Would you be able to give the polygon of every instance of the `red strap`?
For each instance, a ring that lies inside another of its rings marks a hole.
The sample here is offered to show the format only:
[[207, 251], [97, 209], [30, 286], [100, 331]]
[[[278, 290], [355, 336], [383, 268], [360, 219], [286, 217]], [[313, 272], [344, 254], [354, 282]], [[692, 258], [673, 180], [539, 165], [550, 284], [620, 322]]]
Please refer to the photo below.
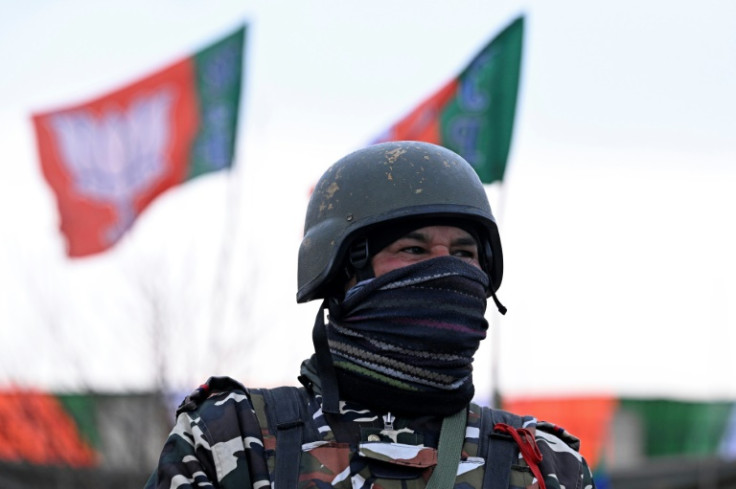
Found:
[[536, 442], [534, 437], [528, 429], [522, 428], [516, 428], [504, 423], [498, 423], [494, 425], [494, 430], [500, 431], [506, 433], [512, 437], [519, 447], [523, 458], [527, 463], [538, 482], [540, 489], [546, 489], [546, 485], [543, 478], [541, 471], [538, 464], [542, 461], [542, 455]]

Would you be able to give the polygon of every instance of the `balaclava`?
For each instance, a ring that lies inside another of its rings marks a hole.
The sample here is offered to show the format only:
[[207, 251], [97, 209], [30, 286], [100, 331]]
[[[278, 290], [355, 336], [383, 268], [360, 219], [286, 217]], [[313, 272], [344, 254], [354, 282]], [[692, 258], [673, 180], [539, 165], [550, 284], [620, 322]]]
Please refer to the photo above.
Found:
[[336, 412], [338, 397], [358, 402], [372, 409], [408, 415], [424, 414], [446, 416], [461, 410], [473, 398], [472, 367], [473, 356], [486, 333], [488, 325], [485, 319], [487, 278], [483, 271], [455, 257], [447, 256], [427, 260], [391, 271], [376, 278], [361, 281], [348, 291], [342, 301], [335, 300], [325, 301], [330, 315], [326, 323], [321, 309], [315, 324], [314, 335], [316, 367], [322, 384], [323, 408], [326, 412]]

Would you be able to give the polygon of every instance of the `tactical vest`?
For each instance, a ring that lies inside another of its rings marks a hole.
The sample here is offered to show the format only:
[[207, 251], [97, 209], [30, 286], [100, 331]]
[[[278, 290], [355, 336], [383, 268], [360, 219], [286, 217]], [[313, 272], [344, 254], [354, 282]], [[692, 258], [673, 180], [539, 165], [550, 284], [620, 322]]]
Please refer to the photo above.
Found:
[[[338, 415], [322, 413], [320, 400], [302, 388], [248, 389], [230, 378], [214, 377], [186, 398], [177, 411], [178, 425], [172, 432], [162, 455], [163, 466], [169, 466], [162, 482], [176, 473], [179, 453], [187, 460], [202, 457], [201, 462], [208, 471], [191, 474], [214, 482], [227, 475], [228, 487], [238, 487], [249, 482], [252, 489], [288, 489], [325, 488], [348, 489], [378, 487], [385, 489], [458, 489], [595, 488], [592, 474], [579, 452], [579, 440], [555, 425], [473, 404], [461, 412], [462, 420], [449, 430], [442, 421], [442, 429], [430, 430], [426, 436], [407, 427], [419, 420], [399, 419], [394, 427], [390, 415], [383, 417], [383, 426], [375, 413], [345, 404]], [[458, 435], [449, 443], [447, 433]], [[256, 456], [244, 466], [245, 458]], [[234, 479], [242, 482], [233, 486]]]
[[[514, 485], [525, 487], [531, 484], [536, 463], [520, 465], [518, 435], [524, 418], [514, 414], [473, 404], [469, 406], [468, 416], [480, 419], [477, 436], [466, 437], [467, 431], [464, 420], [461, 428], [462, 458], [444, 466], [438, 449], [402, 443], [398, 436], [392, 439], [391, 430], [362, 429], [357, 445], [358, 454], [363, 463], [357, 470], [351, 463], [356, 448], [350, 443], [328, 436], [319, 429], [310, 413], [308, 395], [303, 388], [280, 387], [275, 389], [249, 389], [249, 396], [263, 430], [263, 438], [274, 489], [296, 488], [311, 479], [339, 487], [345, 482], [345, 487], [372, 486], [385, 488], [418, 489], [430, 488], [442, 483], [432, 482], [435, 471], [450, 471], [449, 482], [454, 487], [477, 488], [509, 488], [513, 465], [519, 472], [519, 479]], [[340, 431], [340, 421], [336, 419], [329, 424], [334, 431]], [[444, 488], [449, 484], [446, 476]]]

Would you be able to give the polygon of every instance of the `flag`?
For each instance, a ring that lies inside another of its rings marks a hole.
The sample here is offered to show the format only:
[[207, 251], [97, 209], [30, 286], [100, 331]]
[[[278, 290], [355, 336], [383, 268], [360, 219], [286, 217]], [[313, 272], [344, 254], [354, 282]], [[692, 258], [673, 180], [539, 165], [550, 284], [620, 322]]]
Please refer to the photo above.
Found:
[[524, 23], [524, 16], [516, 19], [486, 45], [460, 73], [385, 132], [375, 142], [402, 140], [418, 140], [442, 145], [464, 157], [474, 167], [484, 184], [503, 180], [512, 137], [520, 72]]
[[55, 195], [60, 216], [60, 227], [66, 241], [69, 257], [81, 257], [104, 251], [113, 246], [132, 225], [139, 214], [162, 192], [199, 175], [232, 167], [241, 88], [242, 66], [246, 27], [242, 26], [217, 42], [152, 74], [112, 92], [84, 103], [32, 116], [42, 172]]
[[[632, 398], [601, 394], [589, 395], [523, 396], [504, 397], [501, 409], [534, 416], [537, 420], [552, 422], [580, 439], [580, 451], [595, 474], [596, 482], [605, 481], [618, 471], [626, 471], [631, 479], [634, 466], [646, 467], [646, 484], [637, 487], [654, 487], [656, 472], [652, 471], [655, 460], [668, 460], [683, 462], [690, 458], [705, 460], [707, 457], [733, 459], [736, 453], [733, 449], [736, 445], [736, 403], [732, 400], [687, 400], [656, 398]], [[670, 469], [665, 476], [673, 477]]]

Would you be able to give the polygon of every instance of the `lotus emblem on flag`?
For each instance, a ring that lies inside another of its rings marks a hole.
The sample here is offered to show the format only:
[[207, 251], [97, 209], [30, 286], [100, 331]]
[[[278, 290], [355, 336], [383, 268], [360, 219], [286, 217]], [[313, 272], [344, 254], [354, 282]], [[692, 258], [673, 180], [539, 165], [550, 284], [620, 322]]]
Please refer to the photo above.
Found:
[[133, 204], [135, 196], [152, 185], [166, 169], [166, 150], [170, 142], [169, 121], [172, 104], [172, 94], [163, 89], [155, 93], [134, 99], [126, 111], [112, 106], [98, 116], [86, 110], [64, 113], [53, 116], [51, 123], [58, 140], [63, 160], [69, 170], [73, 186], [82, 196], [96, 201], [111, 203], [116, 209], [117, 221], [104, 231], [103, 241], [114, 242], [131, 226], [136, 216]]

